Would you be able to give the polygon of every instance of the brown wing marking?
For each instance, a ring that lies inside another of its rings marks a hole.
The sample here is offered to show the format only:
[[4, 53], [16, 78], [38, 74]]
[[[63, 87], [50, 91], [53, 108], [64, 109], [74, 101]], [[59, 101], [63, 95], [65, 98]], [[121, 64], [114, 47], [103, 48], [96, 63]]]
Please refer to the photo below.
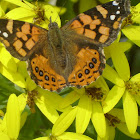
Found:
[[68, 81], [71, 86], [75, 86], [79, 87], [87, 85], [93, 82], [101, 75], [103, 70], [105, 66], [105, 60], [104, 55], [98, 52], [97, 50], [93, 49], [89, 49], [89, 47], [85, 48], [82, 48], [80, 52], [77, 55], [78, 59], [77, 63], [74, 68], [74, 69], [70, 75], [68, 79]]
[[58, 91], [65, 87], [66, 86], [66, 82], [63, 76], [60, 75], [55, 72], [50, 66], [48, 62], [48, 59], [47, 59], [41, 55], [35, 55], [35, 57], [31, 60], [31, 64], [29, 61], [30, 66], [29, 64], [29, 71], [31, 75], [31, 77], [36, 83], [37, 84], [41, 86], [42, 88], [52, 91]]

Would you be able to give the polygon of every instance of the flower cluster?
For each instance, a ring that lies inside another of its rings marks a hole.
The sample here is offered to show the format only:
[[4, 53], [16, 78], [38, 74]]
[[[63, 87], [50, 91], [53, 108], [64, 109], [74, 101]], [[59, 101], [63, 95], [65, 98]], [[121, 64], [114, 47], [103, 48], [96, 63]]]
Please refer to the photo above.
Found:
[[[10, 55], [2, 44], [0, 44], [0, 73], [16, 85], [13, 86], [15, 90], [9, 90], [13, 93], [21, 88], [20, 91], [21, 94], [11, 94], [8, 100], [5, 114], [3, 110], [6, 105], [2, 107], [1, 101], [6, 101], [5, 98], [0, 99], [0, 120], [0, 138], [6, 140], [13, 140], [22, 139], [24, 132], [25, 132], [24, 127], [31, 129], [30, 127], [27, 127], [26, 123], [30, 124], [28, 118], [32, 114], [28, 107], [29, 106], [33, 112], [38, 112], [46, 119], [44, 123], [47, 121], [52, 124], [51, 131], [49, 126], [44, 130], [40, 130], [39, 126], [36, 128], [32, 128], [41, 132], [40, 137], [34, 137], [33, 140], [91, 140], [94, 138], [100, 140], [112, 140], [115, 138], [115, 134], [118, 130], [130, 137], [136, 139], [140, 139], [140, 135], [137, 131], [137, 127], [140, 126], [140, 119], [138, 111], [138, 106], [140, 106], [140, 72], [133, 76], [131, 76], [130, 67], [125, 52], [131, 48], [134, 43], [140, 48], [140, 13], [140, 3], [131, 9], [131, 14], [127, 22], [130, 26], [125, 26], [122, 30], [123, 34], [129, 39], [124, 42], [120, 42], [121, 33], [119, 33], [117, 40], [108, 47], [104, 48], [106, 60], [112, 60], [112, 65], [107, 64], [102, 76], [95, 82], [88, 86], [80, 89], [74, 88], [65, 89], [59, 94], [41, 89], [31, 80], [26, 69], [26, 63], [18, 60]], [[37, 2], [35, 5], [25, 1], [15, 0], [6, 0], [0, 3], [0, 17], [5, 18], [25, 21], [36, 24], [47, 29], [47, 27], [51, 16], [51, 20], [57, 22], [59, 26], [61, 26], [60, 19], [57, 13], [60, 9], [60, 8], [47, 5], [40, 6]], [[9, 3], [14, 4], [9, 6], [10, 11], [5, 14], [6, 8], [3, 9], [5, 3], [8, 6]], [[67, 10], [65, 8], [61, 8], [61, 15]], [[32, 117], [36, 122], [41, 120], [36, 120]]]

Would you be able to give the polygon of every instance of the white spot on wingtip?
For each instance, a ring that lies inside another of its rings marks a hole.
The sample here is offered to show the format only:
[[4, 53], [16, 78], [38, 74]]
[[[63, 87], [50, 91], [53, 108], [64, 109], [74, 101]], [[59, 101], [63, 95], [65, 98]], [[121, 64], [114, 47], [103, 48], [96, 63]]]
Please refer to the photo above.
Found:
[[114, 1], [111, 3], [115, 6], [118, 6], [120, 4], [118, 3], [115, 1]]
[[0, 32], [1, 34], [1, 30]]
[[120, 14], [120, 11], [117, 11], [116, 14]]
[[115, 15], [111, 15], [110, 18], [112, 20], [114, 20], [116, 16]]
[[3, 36], [7, 38], [8, 37], [8, 33], [4, 32], [3, 31]]
[[120, 7], [117, 8], [120, 9]]

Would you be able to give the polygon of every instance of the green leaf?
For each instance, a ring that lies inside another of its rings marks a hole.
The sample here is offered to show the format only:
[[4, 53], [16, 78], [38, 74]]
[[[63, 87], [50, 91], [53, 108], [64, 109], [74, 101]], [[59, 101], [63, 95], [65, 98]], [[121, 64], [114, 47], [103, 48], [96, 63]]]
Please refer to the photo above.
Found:
[[124, 53], [121, 48], [120, 43], [113, 43], [110, 47], [109, 45], [111, 57], [116, 70], [121, 78], [125, 81], [128, 81], [130, 77], [130, 70], [129, 66], [128, 61]]
[[106, 113], [110, 111], [119, 101], [123, 95], [125, 90], [125, 87], [120, 87], [115, 85], [109, 92], [107, 96], [103, 102], [102, 103], [104, 113]]
[[106, 134], [106, 123], [105, 118], [102, 107], [99, 102], [97, 102], [93, 100], [92, 103], [93, 104], [92, 107], [93, 111], [92, 109], [92, 114], [91, 119], [97, 133], [101, 138], [104, 138]]
[[64, 130], [65, 132], [67, 128], [71, 125], [74, 120], [76, 116], [77, 110], [77, 108], [72, 108], [68, 110], [61, 114], [60, 116], [55, 123], [52, 129], [52, 135], [54, 136], [58, 136], [62, 134], [63, 132], [64, 134]]
[[125, 28], [122, 29], [122, 31], [125, 35], [126, 37], [127, 35], [127, 39], [128, 38], [133, 42], [140, 47], [140, 38], [139, 40], [140, 32], [140, 26], [130, 25], [132, 26], [129, 26]]
[[92, 105], [91, 98], [86, 95], [84, 95], [80, 98], [79, 103], [77, 107], [78, 111], [77, 109], [76, 122], [76, 132], [78, 133], [82, 133], [80, 134], [84, 133], [89, 123], [91, 117], [92, 109]]
[[107, 79], [113, 83], [121, 87], [124, 87], [124, 81], [121, 79], [116, 71], [108, 65], [106, 63], [106, 67], [103, 72], [103, 77]]
[[133, 134], [136, 132], [138, 121], [138, 109], [136, 101], [134, 97], [127, 91], [125, 91], [123, 98], [123, 102], [124, 114], [126, 122], [126, 124], [130, 133]]

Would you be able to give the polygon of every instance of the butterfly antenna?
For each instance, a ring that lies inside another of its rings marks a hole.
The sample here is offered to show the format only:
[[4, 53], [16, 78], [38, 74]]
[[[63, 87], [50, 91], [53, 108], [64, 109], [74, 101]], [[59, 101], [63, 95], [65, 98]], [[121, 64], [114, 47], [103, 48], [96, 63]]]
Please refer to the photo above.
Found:
[[65, 1], [62, 6], [59, 12], [57, 18], [56, 16], [55, 23], [60, 14], [62, 10], [62, 9], [66, 3], [66, 1]]

